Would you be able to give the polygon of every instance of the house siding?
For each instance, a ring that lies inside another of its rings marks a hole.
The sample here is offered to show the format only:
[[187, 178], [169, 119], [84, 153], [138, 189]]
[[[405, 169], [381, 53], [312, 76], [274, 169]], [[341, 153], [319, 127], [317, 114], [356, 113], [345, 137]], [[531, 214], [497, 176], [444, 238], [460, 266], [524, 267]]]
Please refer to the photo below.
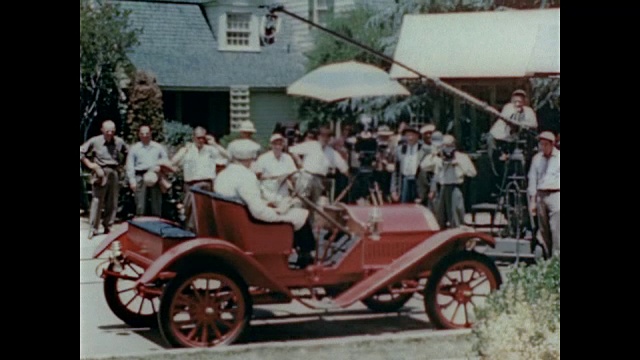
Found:
[[287, 122], [294, 121], [296, 118], [294, 103], [293, 99], [285, 94], [276, 92], [260, 91], [251, 90], [251, 118], [255, 125], [257, 131], [255, 136], [262, 140], [267, 140], [272, 133], [277, 122]]

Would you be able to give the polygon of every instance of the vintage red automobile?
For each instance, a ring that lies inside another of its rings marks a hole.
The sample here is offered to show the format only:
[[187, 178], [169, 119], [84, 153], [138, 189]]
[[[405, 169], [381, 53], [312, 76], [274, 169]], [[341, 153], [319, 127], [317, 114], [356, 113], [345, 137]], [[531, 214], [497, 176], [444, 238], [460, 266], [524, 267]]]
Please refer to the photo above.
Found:
[[434, 327], [444, 329], [471, 327], [475, 307], [502, 284], [500, 274], [492, 259], [474, 250], [476, 245], [495, 246], [495, 241], [490, 235], [465, 228], [441, 230], [430, 211], [419, 205], [406, 204], [375, 206], [361, 206], [341, 204], [325, 206], [319, 212], [325, 230], [317, 248], [315, 262], [304, 269], [290, 268], [289, 259], [292, 255], [293, 227], [286, 223], [267, 223], [255, 220], [242, 203], [208, 192], [195, 190], [197, 233], [187, 232], [169, 220], [147, 217], [134, 219], [115, 228], [97, 248], [93, 257], [98, 257], [106, 251], [111, 250], [109, 265], [102, 272], [107, 303], [115, 315], [131, 326], [158, 326], [167, 343], [177, 347], [207, 347], [233, 343], [249, 326], [253, 305], [298, 302], [313, 308], [336, 309], [348, 307], [360, 301], [373, 311], [389, 312], [398, 310], [416, 293], [423, 295], [426, 312]]

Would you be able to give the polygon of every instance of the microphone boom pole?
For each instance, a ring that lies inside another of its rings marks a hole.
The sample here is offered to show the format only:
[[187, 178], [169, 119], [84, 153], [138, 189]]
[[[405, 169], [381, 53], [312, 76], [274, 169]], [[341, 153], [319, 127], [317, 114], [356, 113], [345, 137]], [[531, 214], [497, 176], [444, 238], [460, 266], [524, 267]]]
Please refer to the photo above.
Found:
[[532, 133], [536, 131], [523, 127], [516, 122], [508, 118], [504, 117], [501, 113], [486, 102], [476, 98], [470, 94], [447, 83], [436, 77], [430, 77], [412, 68], [405, 64], [379, 52], [372, 48], [311, 21], [285, 9], [283, 4], [273, 4], [271, 5], [262, 5], [258, 8], [267, 8], [269, 13], [273, 14], [279, 12], [283, 13], [331, 35], [342, 41], [360, 48], [377, 57], [385, 61], [396, 65], [416, 75], [420, 78], [433, 83], [437, 88], [441, 89], [450, 94], [458, 97], [487, 113], [496, 117], [512, 125]]

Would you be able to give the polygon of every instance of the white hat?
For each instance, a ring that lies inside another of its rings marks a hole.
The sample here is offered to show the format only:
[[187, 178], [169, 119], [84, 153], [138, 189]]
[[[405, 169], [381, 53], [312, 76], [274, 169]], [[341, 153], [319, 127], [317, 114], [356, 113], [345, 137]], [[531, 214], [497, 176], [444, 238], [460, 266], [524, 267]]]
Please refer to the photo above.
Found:
[[254, 141], [247, 139], [239, 139], [232, 142], [233, 146], [229, 146], [229, 152], [233, 159], [240, 160], [247, 160], [252, 159], [256, 157], [257, 153], [256, 149], [257, 145]]
[[158, 181], [158, 176], [156, 172], [149, 170], [151, 171], [147, 171], [143, 176], [143, 179], [145, 186], [150, 187], [155, 185]]
[[552, 132], [548, 131], [544, 131], [539, 134], [538, 139], [542, 140], [542, 139], [550, 141], [553, 145], [555, 143], [556, 139], [555, 135]]
[[380, 126], [379, 126], [377, 130], [377, 134], [381, 136], [390, 136], [394, 134], [394, 132], [390, 130], [390, 129], [388, 126], [384, 125]]
[[432, 145], [439, 146], [441, 145], [443, 140], [443, 136], [442, 132], [436, 130], [436, 131], [433, 132], [431, 139]]
[[257, 131], [256, 130], [253, 123], [251, 121], [247, 120], [241, 122], [239, 127], [238, 130], [240, 132], [249, 132], [254, 133]]
[[271, 143], [278, 140], [285, 140], [285, 139], [280, 133], [276, 133], [272, 135], [269, 141]]
[[435, 125], [431, 124], [427, 124], [421, 127], [423, 128], [420, 129], [420, 133], [423, 134], [427, 132], [434, 132], [436, 128]]
[[447, 134], [448, 135], [444, 135], [442, 141], [442, 145], [453, 145], [455, 144], [455, 140], [454, 136]]

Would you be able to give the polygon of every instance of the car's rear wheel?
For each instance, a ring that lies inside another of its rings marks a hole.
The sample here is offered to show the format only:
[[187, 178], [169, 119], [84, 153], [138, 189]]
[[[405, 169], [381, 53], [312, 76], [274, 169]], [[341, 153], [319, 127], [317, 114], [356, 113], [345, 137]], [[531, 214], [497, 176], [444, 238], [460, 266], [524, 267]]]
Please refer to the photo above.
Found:
[[179, 275], [169, 282], [162, 296], [158, 318], [162, 335], [169, 344], [176, 347], [208, 347], [229, 344], [238, 339], [248, 326], [251, 317], [252, 303], [246, 285], [238, 275], [231, 271], [219, 269], [201, 270]]
[[470, 251], [462, 251], [443, 258], [434, 268], [427, 282], [424, 299], [426, 312], [432, 324], [439, 329], [446, 329], [467, 328], [471, 327], [475, 319], [475, 308], [485, 302], [489, 294], [499, 288], [502, 281], [500, 273], [492, 260], [485, 255]]

